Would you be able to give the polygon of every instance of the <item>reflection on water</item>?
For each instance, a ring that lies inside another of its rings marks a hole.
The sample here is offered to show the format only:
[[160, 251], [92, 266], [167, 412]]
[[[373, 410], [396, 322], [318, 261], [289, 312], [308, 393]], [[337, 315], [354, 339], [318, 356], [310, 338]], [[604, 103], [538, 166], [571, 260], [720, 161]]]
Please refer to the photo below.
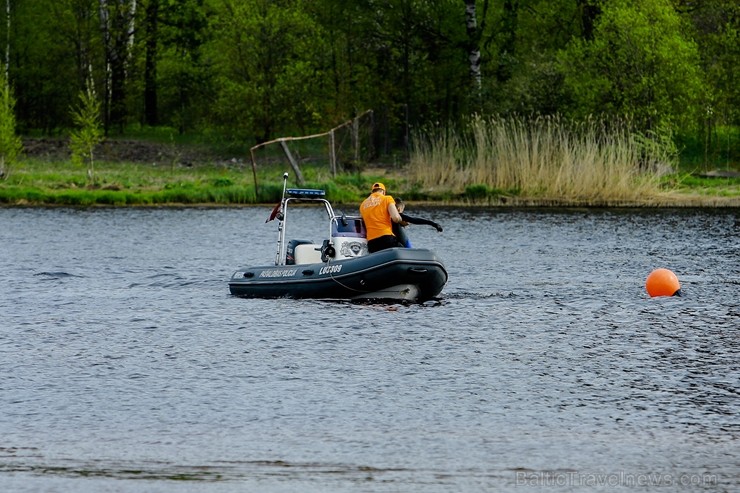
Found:
[[[8, 491], [478, 491], [612, 491], [615, 485], [627, 491], [733, 491], [740, 485], [738, 442], [740, 271], [736, 214], [725, 211], [576, 211], [416, 209], [412, 213], [437, 220], [445, 227], [444, 234], [419, 225], [408, 230], [415, 245], [432, 245], [447, 264], [451, 279], [438, 299], [419, 305], [280, 300], [246, 300], [228, 296], [227, 278], [239, 266], [272, 262], [276, 245], [275, 223], [264, 224], [268, 210], [251, 208], [162, 210], [0, 210], [3, 282], [0, 288], [0, 485]], [[670, 267], [682, 281], [683, 298], [648, 298], [644, 278], [655, 267]], [[318, 240], [309, 211], [298, 210], [290, 237]]]

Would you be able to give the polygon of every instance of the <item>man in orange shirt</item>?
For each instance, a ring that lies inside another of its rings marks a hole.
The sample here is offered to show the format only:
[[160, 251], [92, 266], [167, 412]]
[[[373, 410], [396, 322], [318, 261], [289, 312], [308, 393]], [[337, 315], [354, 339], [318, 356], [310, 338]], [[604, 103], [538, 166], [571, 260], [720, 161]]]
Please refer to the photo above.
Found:
[[386, 194], [386, 188], [384, 184], [377, 182], [372, 185], [372, 191], [370, 196], [361, 203], [360, 208], [360, 213], [364, 221], [367, 230], [368, 250], [371, 253], [388, 248], [399, 247], [403, 246], [393, 234], [392, 225], [394, 223], [405, 225], [396, 207], [395, 202], [392, 196]]

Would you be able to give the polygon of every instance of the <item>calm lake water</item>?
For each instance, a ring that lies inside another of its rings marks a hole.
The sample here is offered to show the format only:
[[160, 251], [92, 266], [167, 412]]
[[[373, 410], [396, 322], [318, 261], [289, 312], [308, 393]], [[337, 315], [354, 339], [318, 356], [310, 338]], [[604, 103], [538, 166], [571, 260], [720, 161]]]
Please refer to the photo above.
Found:
[[[437, 220], [446, 228], [441, 234], [423, 225], [408, 230], [414, 245], [433, 247], [446, 263], [451, 278], [438, 300], [419, 305], [242, 299], [229, 296], [227, 279], [238, 266], [272, 263], [276, 246], [276, 222], [265, 224], [270, 208], [153, 210], [0, 209], [0, 490], [11, 492], [322, 492], [739, 491], [740, 483], [740, 239], [737, 210], [590, 210], [424, 209], [411, 207], [407, 213]], [[645, 277], [658, 266], [672, 269], [682, 282], [683, 297], [649, 299], [644, 289]], [[290, 237], [318, 240], [312, 210], [293, 210]]]

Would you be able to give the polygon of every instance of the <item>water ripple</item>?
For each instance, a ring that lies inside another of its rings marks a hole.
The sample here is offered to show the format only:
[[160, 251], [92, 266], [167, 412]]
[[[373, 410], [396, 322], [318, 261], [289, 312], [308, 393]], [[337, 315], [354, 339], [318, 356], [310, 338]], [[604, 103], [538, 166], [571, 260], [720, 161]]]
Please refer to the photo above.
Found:
[[[438, 298], [422, 304], [301, 300], [247, 300], [229, 296], [226, 280], [235, 266], [268, 262], [274, 256], [275, 224], [265, 224], [262, 209], [70, 210], [1, 209], [4, 283], [0, 283], [0, 482], [7, 491], [268, 491], [369, 491], [543, 491], [613, 491], [610, 487], [586, 487], [575, 482], [600, 474], [621, 478], [624, 491], [733, 491], [739, 487], [737, 402], [740, 386], [737, 240], [733, 213], [713, 211], [646, 211], [420, 210], [446, 225], [444, 236], [420, 227], [411, 231], [415, 244], [434, 244], [449, 269], [451, 279]], [[644, 289], [645, 276], [657, 266], [671, 267], [682, 282], [682, 298], [649, 298]], [[702, 483], [636, 486], [623, 479], [642, 474], [704, 478]], [[295, 234], [311, 238], [310, 222], [301, 220]], [[572, 482], [561, 487], [547, 482], [564, 478]], [[105, 237], [91, 237], [90, 231], [106, 231]], [[239, 231], [252, 231], [248, 243]]]

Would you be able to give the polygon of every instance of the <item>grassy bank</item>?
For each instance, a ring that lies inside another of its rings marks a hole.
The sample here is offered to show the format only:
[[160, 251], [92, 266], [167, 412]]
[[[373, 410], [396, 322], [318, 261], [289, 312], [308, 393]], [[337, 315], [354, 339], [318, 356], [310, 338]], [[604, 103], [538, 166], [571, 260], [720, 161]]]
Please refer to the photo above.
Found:
[[[441, 204], [488, 205], [669, 206], [723, 206], [740, 207], [740, 178], [734, 169], [719, 176], [699, 176], [692, 170], [676, 170], [670, 149], [632, 135], [623, 125], [608, 125], [595, 121], [573, 125], [554, 118], [514, 119], [500, 120], [474, 120], [465, 135], [435, 131], [417, 134], [408, 166], [381, 166], [332, 175], [327, 164], [319, 160], [301, 162], [301, 169], [306, 181], [304, 187], [325, 189], [330, 200], [337, 203], [357, 203], [367, 195], [369, 183], [379, 180], [384, 181], [392, 194], [412, 201]], [[291, 168], [277, 156], [268, 163], [259, 162], [256, 189], [250, 163], [235, 159], [180, 163], [171, 160], [162, 165], [152, 162], [104, 161], [96, 163], [94, 180], [88, 179], [87, 170], [58, 155], [51, 159], [26, 158], [15, 165], [6, 180], [0, 181], [0, 204], [79, 206], [240, 205], [278, 202], [282, 191], [282, 173]], [[291, 172], [290, 186], [297, 186]]]
[[163, 167], [141, 164], [101, 162], [96, 165], [96, 178], [94, 182], [87, 179], [86, 170], [73, 165], [69, 162], [52, 162], [28, 159], [19, 164], [8, 179], [0, 185], [0, 202], [7, 204], [38, 204], [75, 206], [108, 205], [116, 206], [131, 205], [193, 204], [204, 203], [243, 204], [255, 202], [254, 190], [247, 182], [246, 172], [206, 166], [195, 169], [180, 167]]
[[[27, 159], [16, 166], [9, 178], [0, 182], [0, 204], [10, 205], [107, 206], [209, 205], [246, 205], [279, 201], [282, 193], [282, 176], [288, 167], [275, 165], [263, 166], [258, 173], [258, 188], [256, 192], [251, 166], [204, 164], [185, 166], [158, 166], [153, 164], [106, 162], [96, 164], [95, 181], [88, 180], [86, 170], [65, 161], [52, 162], [36, 159]], [[355, 202], [366, 193], [367, 181], [360, 175], [342, 175], [333, 180], [328, 170], [306, 167], [303, 171], [306, 188], [325, 188], [330, 199], [341, 202]]]

